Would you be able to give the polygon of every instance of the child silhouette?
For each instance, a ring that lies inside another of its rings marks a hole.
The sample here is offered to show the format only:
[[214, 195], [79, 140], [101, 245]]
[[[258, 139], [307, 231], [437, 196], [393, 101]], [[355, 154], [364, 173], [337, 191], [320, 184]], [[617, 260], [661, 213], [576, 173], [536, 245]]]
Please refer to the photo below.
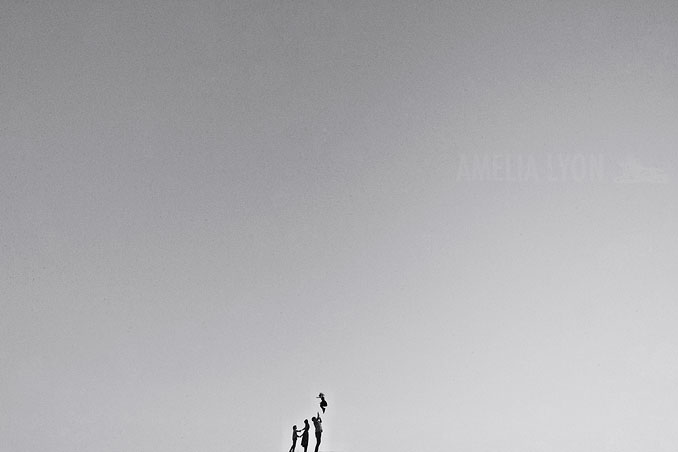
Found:
[[302, 435], [298, 433], [297, 427], [295, 424], [292, 428], [292, 444], [290, 449], [289, 452], [294, 452], [295, 450], [297, 438], [302, 436]]
[[319, 398], [321, 399], [320, 403], [320, 407], [322, 410], [324, 414], [327, 406], [327, 402], [326, 402], [324, 394], [321, 392], [317, 398]]

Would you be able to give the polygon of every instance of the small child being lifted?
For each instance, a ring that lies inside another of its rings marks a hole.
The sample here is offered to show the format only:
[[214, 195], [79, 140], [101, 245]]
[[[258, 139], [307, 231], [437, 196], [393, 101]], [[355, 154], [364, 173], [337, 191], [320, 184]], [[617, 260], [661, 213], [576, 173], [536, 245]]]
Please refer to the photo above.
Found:
[[321, 392], [317, 398], [319, 398], [321, 399], [320, 403], [320, 407], [322, 410], [324, 414], [327, 406], [327, 402], [326, 402], [324, 394]]

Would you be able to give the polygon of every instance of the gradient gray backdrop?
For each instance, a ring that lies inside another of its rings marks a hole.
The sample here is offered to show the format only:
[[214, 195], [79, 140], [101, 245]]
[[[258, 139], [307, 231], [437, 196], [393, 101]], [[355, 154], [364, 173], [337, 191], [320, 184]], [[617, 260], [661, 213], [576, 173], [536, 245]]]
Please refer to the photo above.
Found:
[[[674, 451], [678, 441], [678, 238], [678, 190], [678, 4], [674, 1], [381, 1], [297, 0], [259, 1], [1, 0], [0, 11], [0, 450], [10, 452], [156, 452], [287, 451], [291, 426], [315, 415], [319, 390], [329, 396], [322, 452], [378, 451]], [[594, 178], [512, 181], [503, 175], [460, 177], [460, 162], [481, 155], [505, 163], [516, 156], [562, 160], [576, 155], [597, 157], [604, 171]], [[636, 180], [622, 184], [623, 161], [636, 159]]]

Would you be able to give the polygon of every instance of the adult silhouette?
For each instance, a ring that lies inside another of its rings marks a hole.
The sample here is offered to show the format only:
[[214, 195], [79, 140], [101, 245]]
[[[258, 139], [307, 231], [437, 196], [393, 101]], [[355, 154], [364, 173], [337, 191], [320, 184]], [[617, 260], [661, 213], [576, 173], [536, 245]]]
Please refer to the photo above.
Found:
[[315, 450], [314, 452], [318, 452], [318, 449], [321, 442], [322, 431], [322, 420], [318, 412], [316, 417], [312, 417], [312, 420], [314, 424], [315, 430], [316, 443]]
[[302, 431], [301, 438], [301, 445], [303, 448], [304, 452], [308, 451], [307, 450], [309, 437], [309, 434], [310, 426], [307, 418], [304, 421], [304, 427]]

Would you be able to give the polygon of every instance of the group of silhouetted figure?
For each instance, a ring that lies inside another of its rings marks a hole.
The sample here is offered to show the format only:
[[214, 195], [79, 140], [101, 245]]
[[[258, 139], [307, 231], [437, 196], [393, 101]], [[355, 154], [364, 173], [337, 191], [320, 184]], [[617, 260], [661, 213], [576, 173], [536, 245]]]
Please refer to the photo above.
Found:
[[[301, 438], [301, 445], [303, 448], [304, 452], [306, 452], [308, 447], [310, 425], [308, 419], [304, 419], [304, 427], [300, 432], [295, 424], [292, 428], [292, 444], [289, 452], [294, 452], [295, 450], [297, 438]], [[314, 452], [317, 452], [320, 444], [323, 430], [322, 427], [322, 420], [318, 411], [316, 416], [311, 418], [315, 431], [316, 443]], [[321, 399], [320, 406], [324, 414], [327, 406], [324, 394], [321, 392], [317, 398]]]

